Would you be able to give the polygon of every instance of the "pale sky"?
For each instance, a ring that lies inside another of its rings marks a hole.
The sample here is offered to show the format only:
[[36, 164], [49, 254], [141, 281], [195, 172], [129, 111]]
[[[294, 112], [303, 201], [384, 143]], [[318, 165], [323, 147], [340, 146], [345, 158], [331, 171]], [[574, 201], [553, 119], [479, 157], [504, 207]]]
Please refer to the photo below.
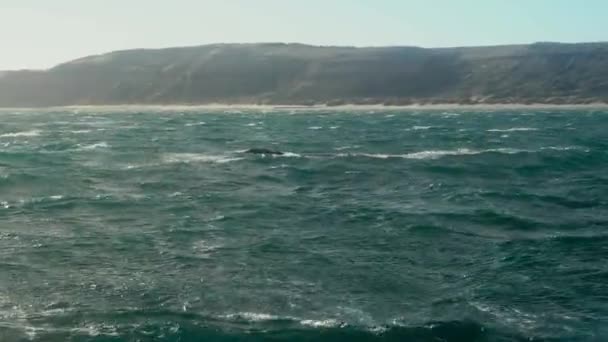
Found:
[[608, 41], [608, 0], [308, 0], [304, 1], [286, 0], [0, 0], [0, 70], [27, 68], [46, 68], [75, 58], [122, 49], [197, 45], [222, 42], [298, 42], [319, 45], [353, 45], [357, 46], [412, 45], [428, 47], [487, 45], [549, 41], [575, 42], [590, 41]]

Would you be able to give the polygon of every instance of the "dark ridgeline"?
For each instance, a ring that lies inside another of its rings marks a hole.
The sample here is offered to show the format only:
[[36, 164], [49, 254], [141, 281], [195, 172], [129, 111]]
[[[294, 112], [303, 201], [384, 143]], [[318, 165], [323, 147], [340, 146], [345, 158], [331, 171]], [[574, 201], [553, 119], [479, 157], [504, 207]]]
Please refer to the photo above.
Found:
[[130, 50], [83, 58], [43, 71], [22, 71], [0, 72], [0, 106], [102, 105], [107, 104], [196, 104], [215, 103], [246, 104], [387, 104], [403, 105], [414, 103], [570, 103], [608, 102], [608, 43], [590, 43], [574, 44], [540, 43], [528, 45], [429, 49], [413, 47], [357, 48], [349, 47], [320, 47], [297, 44], [222, 44], [153, 50]]

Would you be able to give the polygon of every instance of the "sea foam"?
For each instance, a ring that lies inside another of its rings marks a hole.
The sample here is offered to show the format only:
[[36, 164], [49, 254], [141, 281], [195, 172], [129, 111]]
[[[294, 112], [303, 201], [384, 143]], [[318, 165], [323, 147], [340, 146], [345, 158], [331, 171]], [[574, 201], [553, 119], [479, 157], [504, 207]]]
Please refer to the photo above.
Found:
[[33, 137], [38, 136], [42, 133], [41, 132], [40, 130], [29, 130], [31, 131], [14, 132], [2, 134], [1, 133], [0, 137]]
[[195, 163], [199, 162], [206, 163], [227, 163], [235, 161], [242, 160], [242, 157], [238, 157], [223, 155], [213, 155], [194, 153], [171, 153], [163, 155], [162, 159], [164, 163]]
[[515, 128], [499, 129], [489, 129], [486, 131], [491, 132], [509, 132], [528, 131], [535, 131], [539, 130], [537, 128], [527, 127], [513, 127]]

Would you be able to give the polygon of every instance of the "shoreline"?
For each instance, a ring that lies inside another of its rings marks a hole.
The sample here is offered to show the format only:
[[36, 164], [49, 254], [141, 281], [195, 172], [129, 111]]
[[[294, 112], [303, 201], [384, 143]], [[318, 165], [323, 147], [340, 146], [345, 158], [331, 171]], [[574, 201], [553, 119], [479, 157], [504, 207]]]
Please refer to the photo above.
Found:
[[46, 111], [61, 110], [94, 111], [102, 110], [107, 111], [140, 111], [144, 110], [157, 111], [185, 111], [208, 110], [232, 110], [236, 111], [243, 110], [278, 111], [286, 110], [293, 111], [387, 111], [402, 110], [408, 111], [415, 110], [523, 110], [527, 109], [542, 110], [555, 110], [608, 109], [608, 103], [570, 104], [535, 104], [513, 103], [481, 104], [456, 104], [452, 103], [438, 104], [415, 104], [398, 106], [378, 104], [369, 105], [355, 104], [349, 104], [330, 106], [323, 104], [306, 106], [302, 105], [269, 105], [247, 104], [228, 104], [218, 103], [216, 104], [202, 104], [198, 105], [178, 104], [155, 105], [145, 104], [103, 105], [80, 105], [37, 107], [0, 107], [0, 111]]

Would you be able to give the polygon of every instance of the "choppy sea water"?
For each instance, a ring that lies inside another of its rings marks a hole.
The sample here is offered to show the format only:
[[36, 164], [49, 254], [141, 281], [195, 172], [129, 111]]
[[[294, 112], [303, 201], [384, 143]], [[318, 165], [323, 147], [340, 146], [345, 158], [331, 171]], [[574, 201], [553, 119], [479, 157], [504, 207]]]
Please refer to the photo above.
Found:
[[[86, 111], [0, 111], [0, 341], [591, 341], [608, 340], [608, 111], [351, 111], [142, 111], [104, 112], [91, 109]], [[254, 146], [287, 152], [281, 156], [252, 155], [242, 152]]]

